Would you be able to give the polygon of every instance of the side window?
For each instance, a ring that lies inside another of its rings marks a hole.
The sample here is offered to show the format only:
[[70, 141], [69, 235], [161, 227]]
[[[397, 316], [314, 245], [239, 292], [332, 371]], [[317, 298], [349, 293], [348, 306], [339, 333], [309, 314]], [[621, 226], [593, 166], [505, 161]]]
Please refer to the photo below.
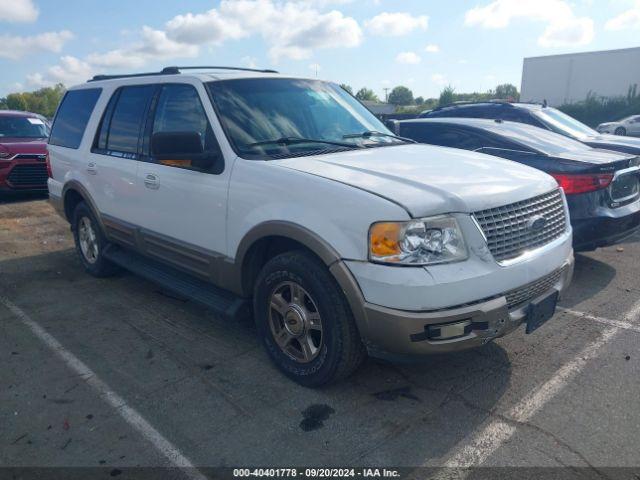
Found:
[[186, 141], [184, 144], [185, 151], [173, 151], [169, 159], [159, 155], [155, 160], [164, 165], [185, 168], [196, 168], [200, 170], [205, 170], [209, 173], [221, 173], [223, 165], [222, 155], [198, 93], [192, 85], [182, 84], [167, 84], [162, 87], [157, 101], [151, 133], [152, 139], [151, 143], [152, 155], [154, 141], [157, 145], [159, 137], [171, 138], [176, 139], [176, 145], [181, 141], [198, 138], [202, 152], [193, 153], [193, 149], [189, 149]]
[[87, 125], [98, 99], [101, 93], [102, 89], [81, 89], [79, 90], [72, 90], [66, 93], [57, 111], [49, 140], [49, 144], [75, 149], [79, 148], [83, 136]]
[[94, 146], [97, 150], [110, 155], [121, 156], [127, 158], [137, 158], [141, 131], [155, 87], [154, 85], [123, 87], [117, 90], [112, 97], [103, 115], [100, 127]]

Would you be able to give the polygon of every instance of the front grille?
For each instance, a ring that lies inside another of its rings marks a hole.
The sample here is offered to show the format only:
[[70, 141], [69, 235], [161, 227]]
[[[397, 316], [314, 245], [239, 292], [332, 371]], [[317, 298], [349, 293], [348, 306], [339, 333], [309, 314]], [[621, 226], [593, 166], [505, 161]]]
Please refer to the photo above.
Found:
[[506, 293], [507, 306], [510, 310], [521, 304], [532, 300], [550, 290], [560, 279], [566, 267], [563, 267], [532, 283]]
[[18, 154], [14, 157], [17, 159], [33, 160], [42, 161], [44, 162], [46, 158], [46, 154], [26, 154], [22, 153], [24, 154]]
[[[560, 237], [566, 230], [566, 218], [562, 196], [559, 190], [555, 190], [546, 194], [522, 201], [500, 207], [478, 211], [473, 214], [485, 235], [490, 250], [496, 261], [501, 262], [518, 257], [528, 251], [542, 246]], [[533, 223], [541, 217], [546, 220], [546, 224], [541, 228], [536, 229]]]
[[48, 177], [46, 166], [46, 164], [24, 164], [24, 165], [15, 165], [7, 178], [11, 185], [18, 188], [23, 187], [27, 187], [46, 188]]

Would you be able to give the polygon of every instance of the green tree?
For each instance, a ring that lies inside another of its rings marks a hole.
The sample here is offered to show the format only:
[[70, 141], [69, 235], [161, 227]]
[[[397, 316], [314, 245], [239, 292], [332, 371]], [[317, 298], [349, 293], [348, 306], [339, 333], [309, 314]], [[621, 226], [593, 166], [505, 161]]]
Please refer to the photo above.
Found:
[[418, 96], [420, 97], [415, 98], [415, 104], [419, 106], [422, 106], [425, 102], [424, 98], [422, 96]]
[[456, 98], [455, 89], [451, 86], [446, 86], [441, 92], [438, 103], [439, 106], [444, 106], [449, 105], [455, 102]]
[[347, 84], [340, 84], [340, 87], [349, 93], [353, 95], [353, 90], [351, 86]]
[[494, 94], [495, 98], [501, 99], [512, 100], [516, 101], [519, 100], [519, 93], [517, 87], [511, 84], [503, 84], [496, 86]]
[[12, 93], [7, 95], [6, 99], [0, 99], [0, 108], [27, 111], [38, 113], [48, 118], [52, 118], [61, 99], [65, 92], [65, 88], [62, 84], [58, 84], [52, 87], [46, 87], [32, 92]]
[[390, 93], [388, 98], [388, 102], [395, 105], [399, 105], [403, 106], [410, 105], [414, 103], [413, 95], [412, 91], [408, 88], [404, 86], [397, 86]]
[[379, 102], [379, 100], [377, 96], [374, 92], [374, 91], [365, 87], [363, 87], [355, 94], [356, 98], [361, 101], [368, 101]]
[[11, 110], [19, 110], [24, 111], [28, 109], [28, 104], [24, 94], [20, 93], [10, 93], [6, 98], [7, 108]]

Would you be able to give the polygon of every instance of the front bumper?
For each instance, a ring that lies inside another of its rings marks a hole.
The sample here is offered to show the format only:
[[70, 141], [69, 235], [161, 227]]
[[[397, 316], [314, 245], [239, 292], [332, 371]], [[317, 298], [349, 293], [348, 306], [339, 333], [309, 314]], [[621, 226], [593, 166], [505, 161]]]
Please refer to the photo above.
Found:
[[45, 192], [47, 189], [47, 176], [46, 166], [43, 161], [16, 159], [0, 162], [0, 190], [7, 192]]
[[[560, 269], [554, 272], [553, 281], [544, 282], [544, 278], [489, 299], [482, 300], [469, 305], [429, 312], [414, 312], [388, 308], [366, 303], [364, 308], [369, 326], [365, 341], [371, 356], [395, 359], [416, 357], [430, 354], [452, 352], [481, 346], [496, 338], [501, 337], [511, 332], [521, 325], [526, 318], [529, 306], [532, 302], [549, 294], [555, 289], [562, 294], [570, 284], [573, 276], [574, 261], [572, 256]], [[454, 337], [442, 340], [436, 339], [440, 330], [447, 331], [447, 336]], [[531, 290], [532, 296], [527, 296], [527, 290]], [[454, 336], [457, 330], [460, 335]]]
[[572, 220], [572, 226], [574, 234], [574, 250], [579, 252], [582, 251], [591, 251], [601, 247], [613, 245], [622, 241], [637, 232], [640, 228], [640, 210], [634, 213], [619, 217], [596, 217], [588, 219], [580, 219]]

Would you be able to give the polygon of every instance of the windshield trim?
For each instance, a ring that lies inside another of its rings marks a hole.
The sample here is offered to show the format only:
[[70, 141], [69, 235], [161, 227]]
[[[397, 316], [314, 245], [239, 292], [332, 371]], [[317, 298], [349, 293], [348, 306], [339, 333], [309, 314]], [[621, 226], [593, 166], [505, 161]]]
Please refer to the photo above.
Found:
[[[359, 147], [373, 148], [391, 146], [405, 145], [407, 144], [399, 141], [387, 142], [375, 142], [375, 144], [359, 145], [354, 142], [353, 150], [336, 146], [336, 150], [324, 148], [315, 150], [317, 153], [312, 153], [314, 150], [307, 150], [303, 152], [293, 153], [288, 157], [285, 151], [279, 154], [271, 155], [258, 153], [254, 154], [249, 153], [240, 149], [229, 132], [225, 123], [221, 120], [222, 116], [218, 106], [214, 100], [212, 92], [210, 87], [214, 84], [220, 82], [232, 82], [245, 80], [244, 78], [234, 79], [215, 80], [204, 82], [205, 89], [211, 105], [216, 115], [216, 119], [222, 130], [228, 143], [237, 157], [247, 160], [260, 160], [264, 161], [277, 160], [284, 158], [291, 158], [304, 157], [334, 153], [342, 153], [350, 151], [364, 149]], [[278, 79], [287, 80], [301, 80], [326, 83], [340, 88], [337, 83], [315, 79], [310, 79], [291, 76], [279, 76]], [[345, 94], [349, 95], [357, 101], [368, 111], [373, 115], [365, 105], [355, 98], [356, 97], [345, 90]], [[252, 76], [250, 79], [255, 80]], [[380, 122], [385, 128], [387, 127]]]

